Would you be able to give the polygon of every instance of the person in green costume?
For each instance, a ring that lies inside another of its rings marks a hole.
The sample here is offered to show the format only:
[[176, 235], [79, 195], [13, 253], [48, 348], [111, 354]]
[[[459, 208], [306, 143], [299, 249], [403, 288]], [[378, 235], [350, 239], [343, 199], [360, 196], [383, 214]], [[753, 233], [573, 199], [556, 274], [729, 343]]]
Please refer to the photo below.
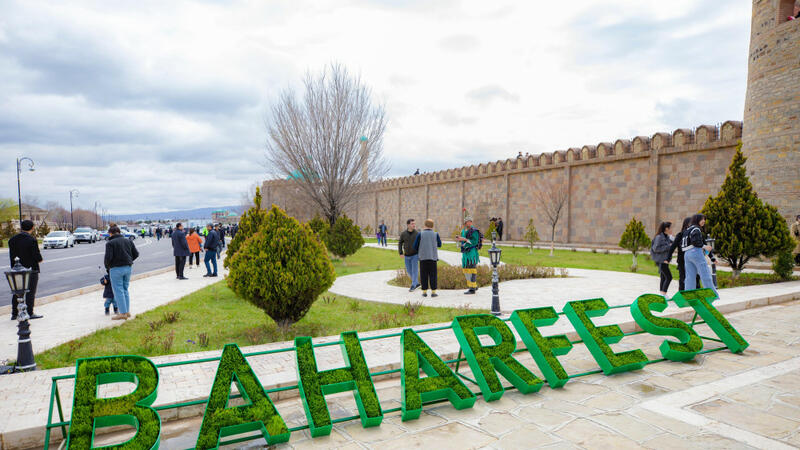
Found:
[[479, 259], [478, 248], [480, 241], [480, 232], [473, 227], [473, 222], [471, 217], [467, 216], [464, 220], [464, 227], [461, 232], [461, 236], [455, 238], [461, 248], [462, 258], [462, 270], [467, 281], [468, 290], [463, 294], [475, 294], [477, 289], [477, 266]]

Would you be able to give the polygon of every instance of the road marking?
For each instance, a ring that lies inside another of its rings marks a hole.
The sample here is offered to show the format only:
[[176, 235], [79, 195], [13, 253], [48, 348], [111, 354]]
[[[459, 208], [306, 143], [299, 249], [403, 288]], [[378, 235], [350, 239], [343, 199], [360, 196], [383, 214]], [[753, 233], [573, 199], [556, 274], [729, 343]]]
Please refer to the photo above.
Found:
[[705, 384], [696, 386], [680, 391], [660, 396], [654, 399], [643, 402], [639, 406], [662, 415], [696, 426], [706, 429], [722, 436], [726, 436], [758, 448], [781, 449], [790, 449], [795, 448], [780, 441], [717, 421], [701, 414], [685, 409], [689, 405], [696, 404], [718, 395], [788, 373], [800, 369], [800, 357], [796, 357], [789, 360], [751, 370], [740, 374]]
[[[100, 255], [104, 255], [106, 253], [105, 252], [99, 252], [80, 255], [59, 258], [53, 259], [45, 259], [40, 265], [45, 265], [46, 263], [63, 261], [83, 258]], [[136, 248], [142, 248], [148, 246], [153, 242], [145, 240], [143, 244]], [[10, 266], [0, 266], [0, 270], [10, 268]]]

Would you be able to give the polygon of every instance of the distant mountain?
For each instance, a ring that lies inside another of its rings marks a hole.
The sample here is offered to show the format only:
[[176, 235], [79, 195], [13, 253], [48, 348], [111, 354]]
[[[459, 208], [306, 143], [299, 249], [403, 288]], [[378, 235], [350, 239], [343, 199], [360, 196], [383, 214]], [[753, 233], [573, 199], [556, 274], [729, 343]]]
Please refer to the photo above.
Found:
[[165, 212], [147, 213], [127, 214], [113, 215], [113, 220], [122, 221], [157, 220], [177, 220], [200, 219], [210, 219], [213, 211], [218, 210], [226, 210], [236, 212], [238, 215], [242, 206], [236, 205], [234, 206], [227, 206], [200, 208], [188, 210], [169, 211]]

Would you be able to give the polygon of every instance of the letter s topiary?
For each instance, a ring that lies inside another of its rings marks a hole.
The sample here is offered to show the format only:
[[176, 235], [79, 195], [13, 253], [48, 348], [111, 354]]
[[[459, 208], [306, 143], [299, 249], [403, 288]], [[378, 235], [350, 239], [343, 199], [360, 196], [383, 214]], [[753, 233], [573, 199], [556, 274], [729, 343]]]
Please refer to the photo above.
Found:
[[336, 275], [324, 245], [317, 238], [307, 225], [303, 225], [274, 205], [268, 213], [260, 230], [246, 241], [230, 261], [230, 270], [227, 280], [229, 287], [239, 296], [263, 310], [281, 327], [285, 329], [305, 315], [319, 295], [331, 286]]

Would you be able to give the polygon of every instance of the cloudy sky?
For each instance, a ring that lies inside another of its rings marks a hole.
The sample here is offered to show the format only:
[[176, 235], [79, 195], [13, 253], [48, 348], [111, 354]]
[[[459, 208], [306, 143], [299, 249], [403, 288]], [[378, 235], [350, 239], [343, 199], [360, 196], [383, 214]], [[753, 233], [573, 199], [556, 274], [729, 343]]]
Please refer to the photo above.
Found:
[[535, 153], [741, 118], [743, 114], [750, 19], [750, 1], [678, 0], [574, 0], [569, 2], [420, 0], [120, 1], [71, 1], [3, 0], [0, 8], [0, 197], [16, 197], [15, 156], [33, 157], [37, 171], [23, 173], [23, 196], [69, 204], [69, 189], [79, 188], [78, 206], [90, 207], [98, 200], [112, 213], [146, 212], [235, 204], [249, 185], [268, 176], [263, 155], [269, 106], [286, 87], [297, 87], [306, 70], [318, 71], [332, 61], [340, 62], [371, 86], [376, 100], [385, 104], [389, 121], [384, 148], [394, 176], [507, 158], [520, 151]]

